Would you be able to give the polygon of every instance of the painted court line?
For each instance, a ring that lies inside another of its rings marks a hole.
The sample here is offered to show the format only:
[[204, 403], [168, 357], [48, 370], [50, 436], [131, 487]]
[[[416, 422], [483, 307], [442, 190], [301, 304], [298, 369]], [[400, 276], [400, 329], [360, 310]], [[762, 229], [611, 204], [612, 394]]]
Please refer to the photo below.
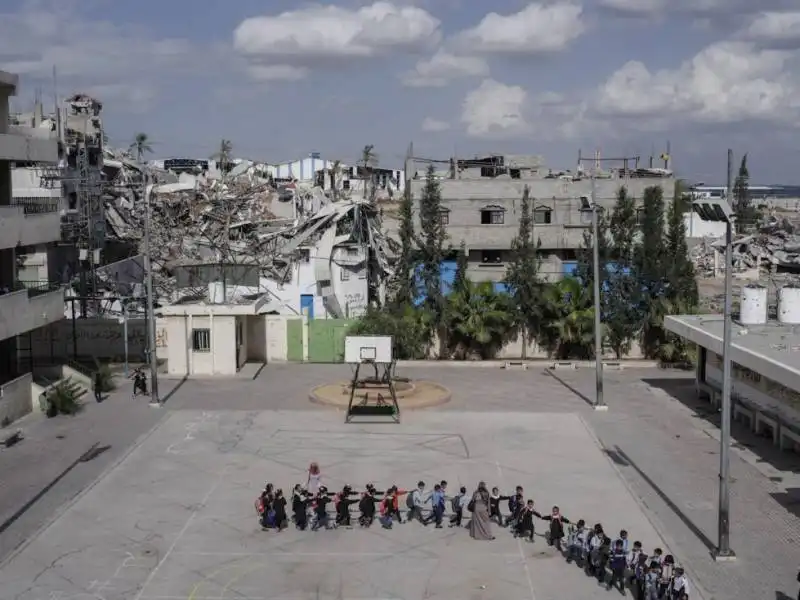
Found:
[[[522, 560], [527, 581], [530, 592], [531, 600], [536, 600], [536, 596], [528, 563], [524, 553], [521, 541], [517, 538], [516, 540], [518, 549], [518, 557]], [[499, 461], [495, 461], [496, 468], [501, 482], [504, 483], [504, 479], [502, 467], [500, 465]]]
[[155, 577], [160, 569], [172, 553], [195, 519], [201, 507], [203, 507], [222, 483], [228, 470], [227, 464], [221, 471], [212, 487], [203, 498], [199, 506], [194, 509], [188, 518], [185, 524], [176, 537], [166, 552], [150, 573], [136, 596], [134, 600], [141, 600], [145, 590]]
[[[228, 557], [232, 558], [253, 556], [254, 557], [319, 557], [342, 558], [374, 557], [389, 556], [397, 556], [397, 551], [389, 552], [284, 552], [278, 551], [256, 552], [206, 552], [184, 551], [175, 551], [170, 554], [173, 556], [198, 556], [219, 557], [223, 558]], [[492, 553], [491, 556], [501, 558], [511, 558], [520, 559], [520, 553]], [[424, 558], [424, 560], [429, 560], [429, 558]], [[522, 558], [524, 561], [524, 554]]]

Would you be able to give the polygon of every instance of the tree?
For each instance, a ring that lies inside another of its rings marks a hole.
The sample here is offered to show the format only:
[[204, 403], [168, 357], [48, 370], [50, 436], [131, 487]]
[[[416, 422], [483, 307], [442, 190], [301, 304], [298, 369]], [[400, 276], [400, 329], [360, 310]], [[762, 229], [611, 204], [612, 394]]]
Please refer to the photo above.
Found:
[[416, 264], [415, 255], [415, 240], [413, 208], [413, 200], [408, 186], [399, 207], [399, 231], [400, 251], [395, 264], [395, 284], [394, 305], [399, 308], [412, 306], [417, 295], [415, 281]]
[[416, 243], [420, 253], [420, 273], [425, 296], [424, 305], [430, 316], [432, 329], [437, 333], [440, 346], [440, 357], [446, 345], [445, 338], [445, 304], [441, 286], [441, 265], [444, 258], [446, 234], [441, 218], [442, 206], [440, 185], [436, 177], [433, 165], [429, 165], [420, 200], [420, 235]]
[[140, 132], [135, 135], [134, 140], [129, 146], [129, 150], [134, 153], [137, 162], [141, 163], [145, 154], [149, 154], [153, 152], [147, 133]]
[[592, 305], [591, 288], [587, 288], [578, 277], [566, 277], [544, 288], [544, 318], [538, 339], [540, 344], [545, 347], [552, 356], [559, 359], [588, 359], [594, 355], [594, 310]]
[[401, 360], [416, 360], [425, 358], [429, 342], [429, 325], [426, 320], [426, 315], [420, 310], [411, 305], [407, 305], [391, 312], [369, 307], [364, 315], [348, 329], [348, 335], [371, 335], [392, 336], [394, 358]]
[[469, 285], [468, 272], [468, 257], [465, 244], [462, 240], [457, 256], [456, 270], [451, 293], [460, 294], [467, 292]]
[[425, 296], [425, 306], [432, 312], [435, 317], [440, 318], [444, 307], [443, 295], [441, 287], [441, 264], [444, 258], [446, 233], [441, 220], [441, 196], [440, 185], [436, 177], [433, 165], [429, 165], [425, 183], [420, 200], [420, 234], [417, 244], [420, 251], [421, 273], [420, 273]]
[[[374, 179], [374, 168], [377, 164], [377, 155], [374, 151], [374, 145], [365, 145], [362, 152], [360, 163], [363, 168], [364, 176], [363, 197], [365, 200], [368, 196], [368, 192], [371, 199], [374, 195], [375, 182]], [[370, 185], [366, 185], [368, 181]]]
[[690, 202], [683, 190], [680, 180], [675, 187], [675, 194], [667, 212], [667, 230], [665, 242], [666, 254], [670, 259], [667, 263], [666, 277], [668, 282], [667, 295], [674, 300], [680, 299], [688, 307], [695, 308], [699, 301], [699, 297], [694, 267], [689, 255], [686, 239], [686, 228], [683, 218], [683, 214]]
[[448, 347], [457, 358], [464, 359], [475, 358], [492, 359], [508, 340], [513, 329], [514, 318], [513, 309], [508, 296], [494, 291], [491, 282], [473, 283], [465, 279], [463, 287], [448, 298]]
[[663, 301], [666, 297], [668, 285], [667, 275], [668, 263], [674, 258], [665, 254], [665, 233], [663, 189], [659, 186], [650, 186], [644, 190], [640, 239], [634, 251], [634, 271], [640, 296], [640, 310], [642, 327], [641, 334], [642, 351], [647, 358], [656, 358], [659, 347], [665, 339], [666, 333], [663, 327]]
[[220, 169], [224, 175], [232, 164], [231, 162], [232, 142], [226, 139], [221, 139], [219, 146], [219, 150], [210, 157], [220, 163]]
[[515, 326], [522, 336], [522, 357], [527, 358], [527, 344], [540, 333], [543, 323], [542, 297], [543, 293], [543, 283], [539, 276], [538, 244], [534, 237], [534, 224], [528, 186], [525, 185], [521, 206], [518, 232], [511, 245], [511, 260], [504, 279], [512, 298], [515, 311]]
[[621, 187], [618, 191], [615, 205], [609, 221], [610, 245], [608, 250], [609, 260], [606, 270], [606, 281], [603, 287], [602, 304], [602, 312], [606, 343], [614, 352], [617, 359], [628, 353], [640, 324], [637, 300], [639, 293], [637, 281], [633, 273], [633, 259], [636, 237], [638, 231], [637, 216], [634, 197], [629, 196], [625, 187]]
[[[594, 280], [594, 266], [593, 255], [595, 242], [591, 226], [583, 234], [583, 246], [577, 253], [578, 260], [575, 275], [591, 291]], [[610, 247], [609, 238], [609, 220], [604, 210], [600, 210], [598, 216], [598, 231], [600, 278], [601, 284], [607, 279], [607, 268]], [[591, 216], [586, 212], [586, 217]]]
[[737, 230], [741, 233], [747, 225], [751, 224], [757, 217], [757, 212], [752, 205], [752, 200], [750, 196], [749, 185], [750, 176], [747, 163], [748, 155], [744, 154], [741, 161], [737, 176], [736, 176], [732, 193], [733, 197], [733, 210], [736, 217], [736, 224]]

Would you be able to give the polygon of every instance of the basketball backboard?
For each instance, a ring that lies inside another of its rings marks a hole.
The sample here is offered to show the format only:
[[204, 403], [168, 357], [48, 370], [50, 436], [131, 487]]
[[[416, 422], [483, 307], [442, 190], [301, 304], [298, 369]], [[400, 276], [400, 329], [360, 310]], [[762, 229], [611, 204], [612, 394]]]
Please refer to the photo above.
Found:
[[392, 354], [392, 350], [393, 340], [392, 336], [346, 336], [345, 341], [345, 362], [349, 364], [361, 364], [366, 362], [379, 363], [391, 363], [393, 359]]

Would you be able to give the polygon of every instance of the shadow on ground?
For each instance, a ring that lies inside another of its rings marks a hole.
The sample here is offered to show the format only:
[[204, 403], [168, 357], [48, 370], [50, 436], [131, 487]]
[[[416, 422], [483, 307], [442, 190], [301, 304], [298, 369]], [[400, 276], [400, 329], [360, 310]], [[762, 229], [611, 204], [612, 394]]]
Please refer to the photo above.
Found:
[[[771, 437], [757, 435], [747, 427], [734, 421], [731, 428], [731, 434], [734, 447], [749, 450], [758, 456], [759, 462], [764, 462], [781, 471], [800, 473], [800, 456], [792, 453], [779, 450], [773, 443]], [[654, 388], [660, 389], [692, 410], [696, 418], [701, 418], [718, 429], [720, 426], [720, 413], [706, 401], [697, 397], [694, 379], [687, 379], [649, 378], [642, 381]]]
[[800, 517], [800, 488], [788, 488], [785, 492], [770, 494], [774, 499], [789, 512], [796, 517]]

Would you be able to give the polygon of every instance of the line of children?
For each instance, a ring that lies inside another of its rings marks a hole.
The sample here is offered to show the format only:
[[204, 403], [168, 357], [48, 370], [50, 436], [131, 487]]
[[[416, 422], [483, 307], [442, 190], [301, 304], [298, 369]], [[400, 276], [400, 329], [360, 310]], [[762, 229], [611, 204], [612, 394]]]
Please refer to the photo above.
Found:
[[[643, 551], [641, 542], [635, 541], [629, 549], [628, 531], [622, 530], [614, 541], [605, 533], [601, 523], [587, 529], [584, 519], [573, 523], [562, 514], [558, 506], [554, 506], [549, 514], [543, 515], [536, 510], [533, 500], [524, 501], [524, 489], [518, 485], [513, 495], [503, 496], [496, 487], [492, 489], [489, 508], [491, 517], [499, 526], [510, 528], [515, 538], [524, 538], [533, 543], [535, 532], [535, 518], [550, 522], [546, 537], [547, 543], [566, 555], [567, 563], [576, 562], [610, 590], [615, 588], [624, 593], [626, 586], [636, 590], [636, 598], [644, 600], [689, 600], [689, 585], [684, 570], [658, 547], [650, 557]], [[435, 485], [432, 492], [426, 494], [424, 481], [420, 481], [413, 491], [405, 491], [394, 485], [380, 492], [370, 482], [360, 494], [346, 484], [339, 493], [332, 493], [323, 485], [319, 485], [316, 493], [311, 493], [299, 484], [294, 487], [292, 497], [292, 519], [299, 530], [308, 528], [309, 507], [313, 516], [311, 531], [351, 526], [351, 505], [358, 504], [358, 524], [364, 528], [370, 527], [377, 517], [382, 527], [390, 530], [395, 522], [402, 523], [417, 519], [424, 525], [435, 523], [436, 528], [442, 528], [447, 496], [447, 481]], [[262, 528], [281, 531], [287, 527], [286, 501], [281, 490], [268, 483], [255, 503]], [[466, 487], [462, 487], [451, 499], [450, 527], [462, 527], [463, 515], [469, 504]], [[565, 537], [564, 524], [570, 525], [566, 551], [562, 550], [562, 541]], [[501, 501], [508, 501], [509, 515], [504, 519], [500, 506]], [[407, 510], [406, 519], [401, 515], [400, 500], [404, 495]], [[327, 509], [332, 503], [335, 511], [335, 520], [331, 523]], [[424, 508], [430, 502], [430, 515], [424, 516]]]

